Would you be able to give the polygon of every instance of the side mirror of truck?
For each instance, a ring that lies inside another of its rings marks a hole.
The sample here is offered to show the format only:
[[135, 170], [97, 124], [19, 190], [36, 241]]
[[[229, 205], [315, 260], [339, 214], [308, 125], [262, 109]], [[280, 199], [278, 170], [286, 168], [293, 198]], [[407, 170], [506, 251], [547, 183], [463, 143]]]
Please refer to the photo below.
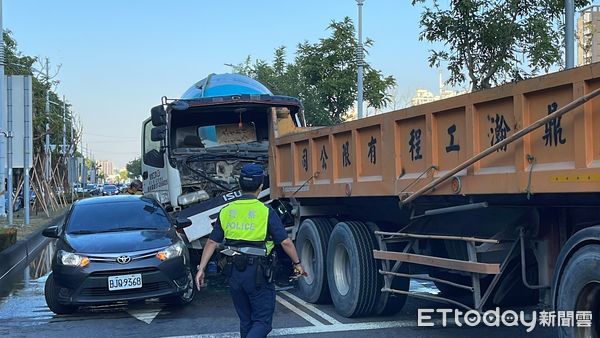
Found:
[[155, 127], [151, 129], [151, 140], [155, 142], [165, 140], [166, 136], [166, 127], [164, 126], [158, 126], [160, 127]]
[[156, 106], [151, 109], [151, 121], [153, 126], [157, 127], [166, 125], [166, 112], [163, 106], [159, 105], [160, 106]]

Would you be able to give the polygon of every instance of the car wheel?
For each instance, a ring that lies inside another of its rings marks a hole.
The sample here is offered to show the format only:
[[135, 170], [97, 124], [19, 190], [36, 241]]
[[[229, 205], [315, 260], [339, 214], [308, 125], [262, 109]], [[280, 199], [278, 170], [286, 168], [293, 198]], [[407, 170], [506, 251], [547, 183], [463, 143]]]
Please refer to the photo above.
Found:
[[60, 315], [65, 314], [70, 314], [76, 311], [78, 307], [76, 306], [64, 304], [59, 301], [58, 297], [60, 290], [60, 286], [56, 284], [52, 272], [48, 277], [46, 281], [44, 290], [46, 303], [51, 311], [55, 313]]
[[196, 288], [195, 288], [193, 276], [191, 270], [188, 269], [188, 283], [185, 290], [181, 293], [177, 295], [171, 296], [166, 298], [165, 301], [172, 304], [181, 305], [185, 305], [190, 304], [193, 300], [195, 296], [196, 292]]

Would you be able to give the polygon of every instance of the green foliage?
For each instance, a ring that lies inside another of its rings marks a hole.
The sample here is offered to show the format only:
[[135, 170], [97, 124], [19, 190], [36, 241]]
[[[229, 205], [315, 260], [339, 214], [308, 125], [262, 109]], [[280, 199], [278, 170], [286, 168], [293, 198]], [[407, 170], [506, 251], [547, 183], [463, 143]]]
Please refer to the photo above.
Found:
[[141, 159], [142, 158], [138, 157], [131, 161], [126, 164], [127, 177], [134, 179], [139, 177], [142, 175], [141, 164]]
[[[34, 70], [34, 64], [39, 60], [35, 57], [24, 55], [19, 51], [17, 43], [13, 38], [10, 31], [4, 31], [3, 37], [5, 57], [5, 75], [28, 75], [37, 74], [32, 78], [33, 96], [33, 115], [32, 122], [34, 151], [43, 151], [43, 144], [46, 133], [45, 126], [47, 119], [47, 114], [45, 113], [46, 97], [46, 91], [59, 82], [47, 79]], [[62, 144], [63, 122], [63, 101], [52, 89], [50, 92], [50, 101], [58, 103], [50, 105], [49, 123], [50, 139], [52, 144]], [[70, 135], [72, 115], [69, 109], [70, 105], [67, 104], [67, 114], [66, 118], [67, 130], [67, 145], [71, 143], [72, 136]], [[59, 147], [55, 150], [59, 153]]]
[[[256, 60], [253, 64], [250, 57], [233, 68], [235, 72], [250, 76], [264, 84], [276, 95], [286, 95], [296, 97], [302, 100], [305, 108], [306, 121], [310, 125], [329, 125], [339, 123], [347, 118], [347, 113], [354, 103], [357, 96], [357, 77], [356, 52], [358, 45], [352, 21], [347, 17], [342, 21], [338, 22], [334, 21], [327, 27], [331, 32], [330, 36], [321, 39], [315, 43], [305, 42], [298, 44], [293, 63], [286, 63], [286, 47], [279, 47], [275, 51], [273, 60], [271, 64], [264, 60]], [[380, 109], [391, 101], [387, 91], [395, 85], [395, 79], [391, 76], [384, 76], [381, 71], [377, 70], [366, 64], [364, 68], [364, 99], [369, 106]], [[365, 50], [374, 43], [368, 39], [364, 45]]]
[[[474, 91], [510, 81], [516, 81], [536, 75], [541, 71], [547, 72], [552, 66], [561, 64], [564, 41], [562, 37], [564, 10], [564, 0], [451, 0], [449, 6], [442, 6], [438, 0], [412, 0], [413, 5], [420, 4], [424, 7], [420, 21], [422, 31], [419, 39], [445, 44], [443, 48], [431, 51], [429, 62], [431, 66], [439, 66], [442, 62], [446, 63], [451, 75], [448, 81], [452, 85], [464, 83], [468, 79]], [[575, 0], [576, 9], [590, 4], [590, 0]]]

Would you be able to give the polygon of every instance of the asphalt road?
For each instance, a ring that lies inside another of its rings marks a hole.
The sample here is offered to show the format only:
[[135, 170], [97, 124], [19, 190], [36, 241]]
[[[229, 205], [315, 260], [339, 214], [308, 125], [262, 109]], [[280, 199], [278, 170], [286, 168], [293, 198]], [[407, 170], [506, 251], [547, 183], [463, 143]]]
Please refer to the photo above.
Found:
[[[193, 303], [185, 307], [172, 307], [155, 300], [134, 304], [125, 303], [81, 308], [77, 314], [56, 316], [46, 306], [43, 294], [43, 288], [47, 275], [43, 264], [33, 266], [26, 276], [34, 276], [28, 281], [20, 281], [7, 296], [0, 298], [0, 335], [14, 337], [182, 337], [236, 337], [239, 323], [227, 290], [221, 279], [211, 279], [208, 287], [198, 294]], [[337, 315], [332, 305], [318, 305], [306, 304], [294, 295], [294, 290], [278, 291], [272, 336], [337, 337], [426, 337], [520, 337], [526, 335], [532, 337], [557, 337], [554, 329], [537, 327], [532, 333], [527, 334], [524, 327], [487, 327], [481, 326], [473, 328], [457, 327], [454, 323], [442, 328], [438, 320], [436, 327], [417, 327], [417, 308], [449, 307], [448, 306], [411, 298], [400, 314], [390, 317], [376, 317], [349, 319]], [[423, 292], [436, 292], [435, 287], [426, 283], [413, 281], [410, 288]]]

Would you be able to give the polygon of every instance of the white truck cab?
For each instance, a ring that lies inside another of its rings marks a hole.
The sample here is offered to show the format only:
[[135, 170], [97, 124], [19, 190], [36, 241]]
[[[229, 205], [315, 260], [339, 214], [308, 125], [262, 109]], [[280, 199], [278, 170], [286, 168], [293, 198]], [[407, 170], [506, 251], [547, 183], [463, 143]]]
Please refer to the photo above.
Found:
[[[144, 186], [144, 194], [153, 196], [177, 216], [188, 217], [193, 224], [183, 230], [192, 248], [201, 248], [200, 238], [207, 236], [212, 230], [212, 225], [222, 207], [241, 196], [237, 182], [242, 165], [249, 163], [258, 163], [269, 168], [270, 141], [277, 135], [279, 128], [290, 129], [303, 127], [305, 123], [300, 101], [294, 98], [274, 95], [259, 82], [238, 74], [212, 74], [187, 90], [180, 99], [172, 100], [164, 98], [162, 104], [151, 109], [151, 117], [145, 120], [142, 127], [142, 174]], [[269, 197], [269, 182], [267, 177], [260, 198], [266, 201]]]

